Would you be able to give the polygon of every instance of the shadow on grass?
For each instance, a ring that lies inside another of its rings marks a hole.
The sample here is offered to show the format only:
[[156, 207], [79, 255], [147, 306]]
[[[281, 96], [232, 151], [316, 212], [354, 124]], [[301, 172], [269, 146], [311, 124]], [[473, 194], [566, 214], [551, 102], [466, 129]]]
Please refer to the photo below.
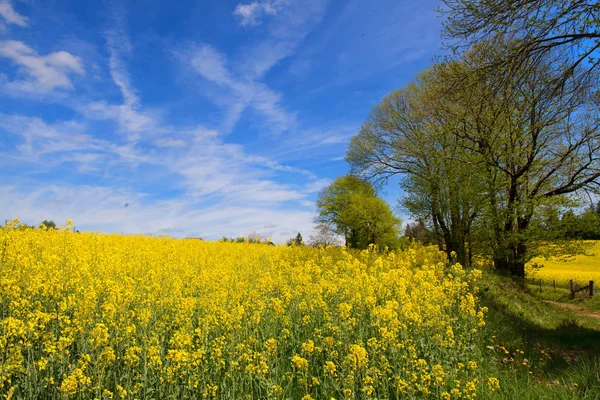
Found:
[[489, 309], [487, 316], [488, 329], [492, 330], [497, 337], [497, 342], [511, 347], [522, 349], [527, 353], [539, 353], [541, 349], [549, 349], [555, 356], [546, 363], [545, 373], [554, 375], [562, 369], [571, 368], [574, 363], [600, 360], [600, 330], [582, 326], [582, 320], [569, 312], [550, 304], [545, 303], [508, 278], [495, 276], [489, 277], [487, 283], [489, 287], [484, 289], [481, 295], [481, 304]]

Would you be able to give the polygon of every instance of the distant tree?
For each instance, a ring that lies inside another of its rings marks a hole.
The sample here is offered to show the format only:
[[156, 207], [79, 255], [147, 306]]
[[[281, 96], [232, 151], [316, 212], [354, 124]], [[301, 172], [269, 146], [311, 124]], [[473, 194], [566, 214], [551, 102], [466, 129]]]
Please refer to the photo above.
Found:
[[361, 249], [367, 248], [369, 244], [375, 244], [382, 247], [397, 237], [400, 220], [394, 216], [388, 204], [383, 200], [377, 197], [375, 190], [369, 182], [352, 175], [348, 175], [338, 178], [320, 193], [317, 202], [319, 212], [317, 223], [332, 227], [335, 233], [344, 237], [346, 246]]
[[296, 246], [303, 246], [304, 244], [303, 239], [301, 233], [297, 233], [296, 237], [288, 239], [286, 243], [289, 246], [295, 245]]
[[587, 240], [600, 240], [600, 216], [596, 214], [592, 208], [590, 208], [578, 215], [577, 215], [571, 210], [566, 211], [563, 215], [560, 222], [560, 231], [562, 234], [564, 239]]
[[429, 230], [425, 225], [423, 221], [418, 221], [411, 224], [407, 224], [405, 230], [405, 236], [415, 241], [420, 242], [424, 244], [431, 244], [435, 242], [435, 237], [434, 233]]
[[18, 229], [20, 230], [35, 229], [36, 227], [32, 225], [29, 225], [25, 223], [21, 223], [18, 225]]
[[40, 223], [40, 226], [44, 226], [47, 229], [56, 229], [56, 225], [54, 221], [53, 220], [47, 221], [49, 220], [45, 220]]
[[218, 241], [228, 243], [246, 243], [265, 244], [274, 245], [270, 239], [263, 235], [255, 232], [253, 232], [246, 236], [230, 237], [224, 236]]
[[336, 234], [332, 228], [328, 225], [323, 223], [315, 226], [312, 233], [309, 236], [308, 240], [308, 244], [312, 246], [325, 246], [338, 245], [339, 241]]

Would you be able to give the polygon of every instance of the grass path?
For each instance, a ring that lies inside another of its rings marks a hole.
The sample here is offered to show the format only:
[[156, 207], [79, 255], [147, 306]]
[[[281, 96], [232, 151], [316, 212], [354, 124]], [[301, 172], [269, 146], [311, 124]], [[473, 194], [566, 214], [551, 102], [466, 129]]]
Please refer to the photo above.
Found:
[[[600, 399], [600, 309], [596, 309], [596, 304], [589, 303], [592, 299], [585, 300], [587, 304], [568, 302], [557, 292], [545, 290], [542, 295], [554, 296], [550, 298], [541, 297], [535, 286], [531, 288], [509, 278], [486, 272], [481, 286], [480, 300], [490, 309], [487, 315], [487, 327], [494, 336], [494, 344], [499, 343], [506, 351], [500, 353], [500, 362], [505, 364], [508, 372], [498, 375], [504, 383], [503, 398], [527, 400], [550, 399]], [[583, 298], [572, 301], [584, 302]], [[520, 371], [525, 367], [529, 371]]]
[[[572, 310], [575, 316], [586, 317], [592, 318], [600, 320], [600, 311], [594, 310], [584, 306], [570, 303], [565, 303], [549, 300], [542, 300], [546, 303], [551, 304], [563, 309], [567, 309]], [[600, 326], [596, 329], [600, 330]]]

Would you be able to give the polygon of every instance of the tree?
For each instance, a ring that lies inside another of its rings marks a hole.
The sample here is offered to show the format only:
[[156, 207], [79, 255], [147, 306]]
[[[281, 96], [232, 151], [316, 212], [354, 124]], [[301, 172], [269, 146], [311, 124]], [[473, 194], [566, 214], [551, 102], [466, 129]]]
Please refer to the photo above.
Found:
[[412, 240], [420, 242], [427, 245], [435, 242], [435, 236], [426, 226], [422, 220], [411, 224], [407, 224], [405, 230], [405, 236]]
[[[513, 51], [514, 41], [477, 44], [466, 56], [466, 62], [451, 64], [461, 76], [470, 76], [471, 80], [465, 83], [464, 90], [453, 89], [448, 95], [452, 103], [460, 103], [458, 117], [463, 127], [455, 132], [466, 145], [465, 150], [480, 160], [481, 166], [488, 178], [486, 214], [483, 220], [488, 225], [496, 268], [517, 276], [524, 276], [528, 253], [528, 243], [536, 239], [528, 233], [531, 222], [540, 207], [551, 204], [563, 197], [600, 183], [600, 121], [597, 105], [589, 101], [588, 93], [597, 89], [594, 82], [582, 80], [567, 82], [559, 93], [549, 84], [558, 77], [553, 68], [554, 59], [542, 59], [536, 64], [526, 64], [512, 77], [503, 77], [502, 81], [515, 79], [506, 85], [487, 73], [482, 73], [480, 67], [492, 60], [504, 58]], [[480, 114], [483, 118], [472, 118]]]
[[336, 234], [331, 226], [322, 223], [317, 225], [316, 225], [313, 231], [309, 236], [308, 243], [313, 246], [325, 246], [338, 245], [339, 241]]
[[473, 173], [474, 160], [468, 160], [461, 139], [454, 133], [459, 122], [453, 119], [455, 111], [446, 111], [449, 107], [444, 98], [444, 83], [438, 68], [432, 68], [420, 74], [415, 81], [403, 89], [395, 91], [385, 97], [381, 103], [375, 106], [358, 134], [352, 138], [346, 157], [352, 172], [378, 184], [395, 175], [402, 176], [401, 186], [407, 194], [400, 203], [416, 220], [429, 220], [440, 248], [449, 254], [456, 252], [459, 263], [471, 265], [471, 228], [482, 202], [481, 180], [477, 173]]
[[548, 84], [557, 78], [551, 65], [557, 60], [545, 59], [536, 64], [526, 64], [513, 76], [504, 76], [500, 79], [480, 67], [511, 54], [514, 41], [495, 40], [477, 44], [459, 61], [452, 60], [438, 64], [405, 89], [391, 94], [376, 108], [357, 136], [352, 139], [347, 157], [354, 171], [368, 178], [401, 174], [409, 195], [403, 201], [407, 208], [432, 220], [436, 232], [441, 231], [446, 251], [456, 251], [460, 262], [468, 262], [472, 246], [472, 230], [476, 228], [478, 240], [486, 242], [497, 269], [516, 276], [525, 276], [525, 262], [532, 256], [531, 244], [540, 238], [532, 235], [531, 223], [541, 208], [562, 202], [564, 197], [600, 183], [600, 128], [599, 108], [587, 95], [596, 90], [595, 82], [588, 80], [573, 80], [566, 83], [559, 93]]
[[496, 36], [500, 35], [508, 39], [518, 39], [518, 45], [512, 47], [505, 58], [492, 60], [481, 67], [491, 69], [502, 69], [506, 73], [519, 71], [523, 72], [523, 66], [534, 68], [559, 54], [566, 55], [565, 62], [555, 63], [553, 67], [553, 80], [549, 84], [562, 86], [575, 72], [579, 68], [584, 68], [584, 78], [594, 75], [600, 64], [600, 7], [596, 1], [532, 0], [443, 0], [446, 7], [443, 12], [447, 17], [444, 33], [445, 37], [455, 43], [454, 48], [468, 48], [478, 42], [489, 40]]
[[286, 243], [289, 246], [293, 246], [291, 245], [298, 246], [303, 246], [304, 244], [303, 239], [301, 233], [297, 233], [296, 237], [288, 239]]
[[346, 246], [361, 249], [367, 248], [369, 244], [375, 244], [384, 247], [389, 241], [393, 241], [397, 237], [400, 220], [394, 216], [388, 204], [377, 196], [371, 184], [353, 175], [349, 175], [338, 178], [320, 193], [316, 203], [319, 211], [317, 223], [331, 228], [335, 233], [344, 237]]
[[345, 208], [350, 202], [350, 196], [354, 193], [368, 197], [375, 196], [375, 191], [369, 183], [353, 175], [348, 175], [338, 178], [322, 191], [319, 195], [317, 201], [317, 206], [319, 213], [316, 220], [318, 224], [322, 224], [331, 228], [337, 234], [344, 237], [346, 246], [352, 247], [352, 243], [356, 243], [357, 233], [355, 227], [350, 226], [344, 219], [342, 213]]
[[592, 208], [589, 208], [577, 216], [572, 210], [567, 210], [562, 216], [560, 223], [560, 231], [563, 235], [563, 239], [590, 240], [600, 240], [600, 216], [597, 215]]
[[47, 229], [56, 229], [56, 225], [54, 221], [53, 220], [47, 221], [49, 220], [45, 220], [40, 223], [40, 226], [44, 226]]

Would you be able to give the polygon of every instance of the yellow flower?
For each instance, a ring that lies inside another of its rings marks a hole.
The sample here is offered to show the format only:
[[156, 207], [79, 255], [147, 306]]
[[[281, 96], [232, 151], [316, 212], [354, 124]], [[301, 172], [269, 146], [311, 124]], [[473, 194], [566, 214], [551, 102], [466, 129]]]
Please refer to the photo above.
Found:
[[[0, 368], [0, 392], [11, 393], [13, 398], [52, 398], [57, 390], [63, 398], [143, 398], [146, 388], [152, 388], [154, 398], [166, 398], [177, 392], [181, 397], [257, 399], [265, 393], [254, 383], [263, 382], [268, 389], [266, 395], [272, 400], [318, 389], [318, 398], [370, 398], [377, 394], [395, 392], [398, 397], [432, 396], [452, 384], [452, 398], [475, 396], [473, 388], [490, 393], [500, 387], [490, 378], [481, 388], [473, 378], [477, 362], [442, 367], [421, 354], [444, 354], [450, 359], [474, 358], [471, 342], [491, 343], [480, 328], [487, 310], [480, 306], [474, 287], [482, 273], [456, 265], [446, 270], [447, 255], [432, 247], [413, 245], [406, 251], [380, 252], [373, 247], [363, 253], [335, 247], [321, 248], [273, 246], [247, 242], [231, 243], [156, 237], [73, 232], [71, 221], [60, 229], [21, 229], [18, 221], [0, 228], [2, 279], [0, 291], [0, 346], [4, 355]], [[14, 384], [18, 382], [39, 382], [36, 388]], [[446, 381], [451, 375], [459, 384]], [[506, 351], [498, 345], [492, 350]]]
[[266, 349], [268, 354], [272, 356], [273, 355], [275, 354], [277, 347], [277, 341], [273, 338], [269, 338], [265, 343], [265, 349]]
[[335, 375], [336, 371], [336, 365], [331, 361], [326, 361], [324, 369], [327, 374], [332, 376]]
[[368, 355], [366, 349], [359, 345], [354, 344], [350, 346], [350, 352], [347, 357], [347, 359], [352, 367], [353, 369], [360, 368], [366, 368], [368, 364]]
[[307, 354], [308, 355], [312, 354], [315, 349], [314, 342], [310, 339], [301, 345], [303, 353]]
[[489, 377], [487, 383], [489, 390], [493, 392], [499, 390], [500, 388], [500, 384], [498, 379], [494, 377]]
[[305, 359], [298, 355], [294, 355], [292, 358], [292, 364], [299, 370], [304, 370], [308, 369], [308, 360]]

